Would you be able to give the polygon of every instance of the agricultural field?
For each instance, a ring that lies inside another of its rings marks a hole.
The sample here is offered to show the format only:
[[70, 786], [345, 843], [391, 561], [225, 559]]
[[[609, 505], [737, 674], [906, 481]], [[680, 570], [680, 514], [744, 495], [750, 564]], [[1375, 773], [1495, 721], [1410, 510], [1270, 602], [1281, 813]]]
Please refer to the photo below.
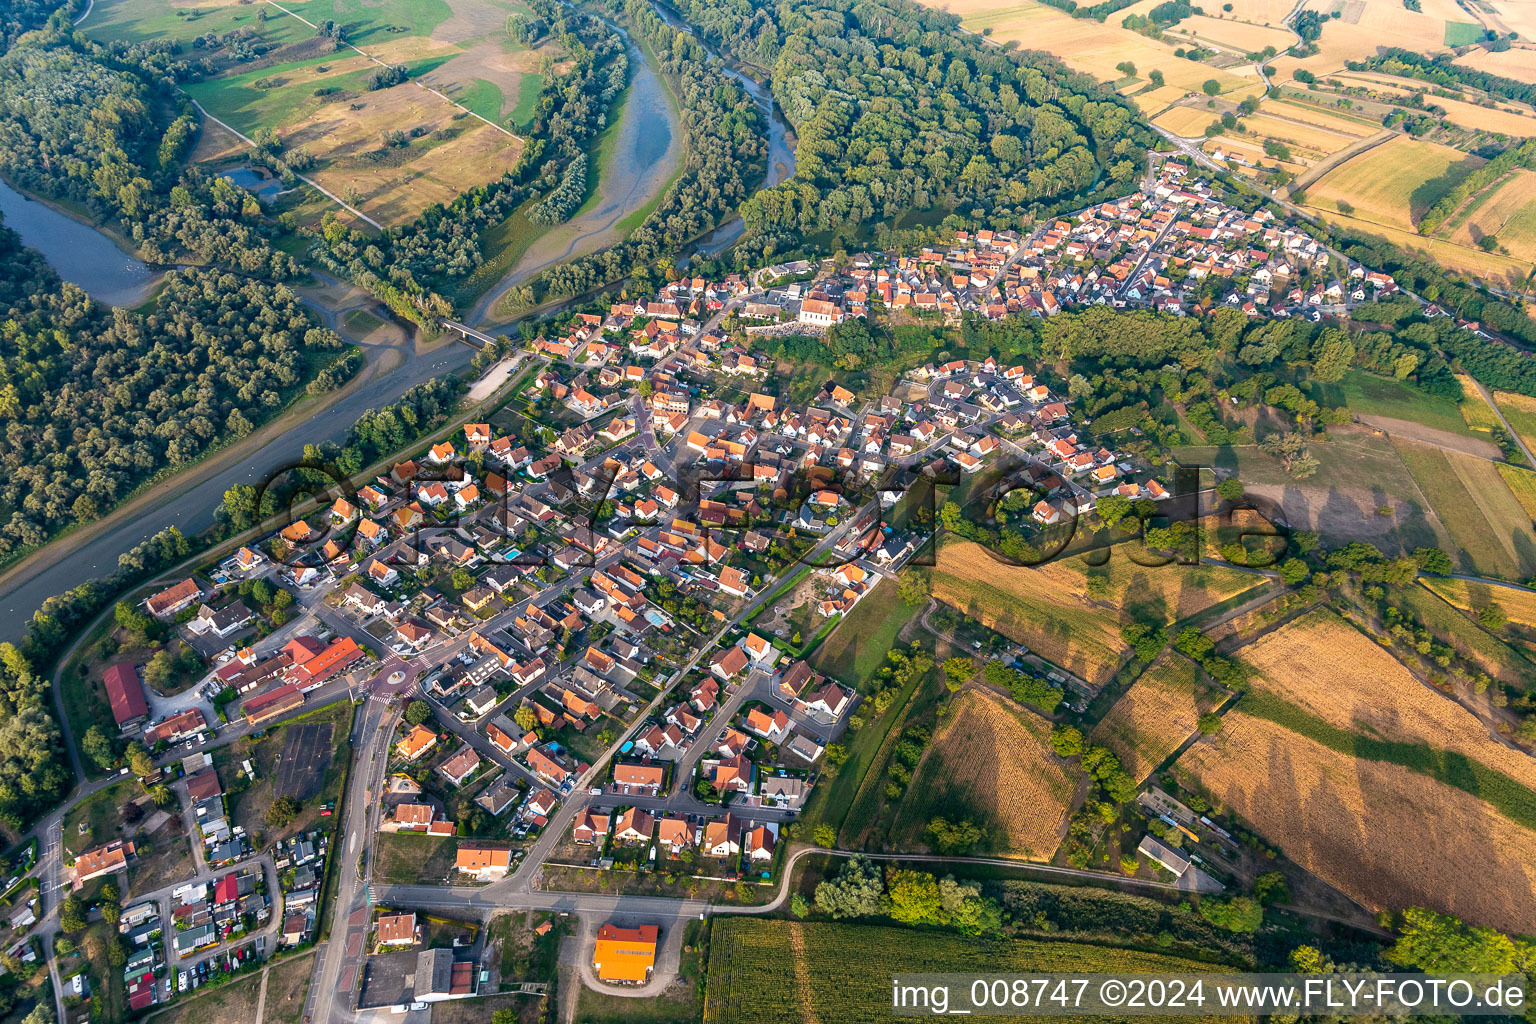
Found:
[[809, 659], [816, 670], [861, 689], [884, 663], [886, 653], [897, 645], [897, 639], [903, 628], [921, 612], [923, 605], [912, 607], [905, 604], [898, 595], [896, 583], [882, 579], [837, 625]]
[[1154, 124], [1182, 137], [1194, 137], [1202, 135], [1205, 128], [1217, 119], [1218, 115], [1213, 111], [1199, 107], [1175, 105], [1153, 119]]
[[1237, 652], [1239, 657], [1258, 671], [1252, 685], [1338, 728], [1389, 741], [1420, 743], [1477, 761], [1489, 769], [1505, 775], [1536, 791], [1536, 761], [1491, 736], [1489, 728], [1453, 699], [1432, 690], [1416, 678], [1390, 652], [1332, 612], [1317, 609]]
[[1491, 236], [1514, 257], [1528, 263], [1536, 263], [1536, 172], [1524, 169], [1517, 169], [1499, 182], [1470, 198], [1445, 226], [1451, 230], [1449, 241], [1462, 246], [1478, 246], [1484, 238]]
[[1353, 213], [1343, 212], [1359, 220], [1412, 232], [1421, 216], [1460, 181], [1484, 163], [1482, 159], [1433, 143], [1401, 136], [1358, 155], [1327, 174], [1307, 188], [1307, 205], [1325, 214], [1341, 212], [1338, 205], [1341, 200], [1353, 207]]
[[1476, 582], [1449, 578], [1424, 578], [1423, 585], [1453, 606], [1464, 611], [1475, 612], [1494, 603], [1503, 609], [1510, 621], [1526, 627], [1536, 628], [1536, 591], [1510, 587], [1498, 587]]
[[1393, 599], [1403, 612], [1413, 615], [1438, 636], [1449, 641], [1460, 653], [1499, 681], [1527, 689], [1536, 678], [1536, 663], [1518, 648], [1494, 636], [1428, 586], [1429, 580], [1421, 580], [1420, 585], [1400, 589]]
[[[987, 0], [932, 0], [931, 4], [961, 17], [963, 27], [979, 33], [990, 28], [990, 39], [1003, 45], [1013, 39], [1022, 47], [1047, 51], [1061, 58], [1069, 66], [1104, 81], [1120, 83], [1125, 77], [1116, 65], [1128, 61], [1136, 65], [1138, 77], [1120, 86], [1149, 115], [1184, 93], [1200, 93], [1205, 80], [1217, 80], [1223, 94], [1234, 93], [1258, 82], [1256, 74], [1240, 75], [1208, 65], [1174, 56], [1175, 42], [1155, 40], [1120, 26], [1123, 14], [1110, 17], [1106, 22], [1075, 18], [1053, 8], [1028, 0], [1000, 5]], [[1140, 89], [1149, 83], [1145, 77], [1152, 69], [1162, 70], [1166, 84], [1163, 90], [1141, 94]]]
[[[1202, 972], [1222, 970], [1211, 965], [1155, 953], [1066, 942], [972, 938], [957, 934], [873, 925], [757, 919], [727, 916], [716, 919], [711, 930], [703, 1024], [731, 1024], [748, 1020], [763, 1024], [798, 1024], [821, 1021], [843, 1024], [883, 1024], [891, 1019], [890, 973], [893, 969], [914, 972], [1026, 972], [1033, 971]], [[1168, 1021], [1204, 1019], [1172, 1017]]]
[[1501, 52], [1495, 52], [1480, 48], [1474, 49], [1457, 58], [1454, 63], [1488, 73], [1531, 83], [1536, 83], [1536, 51], [1529, 46], [1516, 46]]
[[1187, 40], [1211, 47], [1228, 54], [1240, 56], [1261, 51], [1270, 46], [1281, 52], [1294, 43], [1294, 36], [1285, 30], [1228, 18], [1218, 18], [1205, 15], [1190, 15], [1164, 33], [1171, 38]]
[[[148, 0], [100, 0], [81, 27], [99, 41], [173, 40], [187, 50], [208, 34], [246, 33], [242, 43], [200, 50], [215, 62], [216, 73], [184, 86], [207, 113], [247, 137], [272, 131], [287, 153], [306, 149], [314, 161], [309, 176], [386, 226], [410, 221], [425, 207], [500, 176], [514, 165], [523, 145], [512, 129], [527, 115], [541, 85], [541, 62], [554, 51], [552, 42], [531, 50], [513, 41], [507, 29], [509, 17], [527, 11], [517, 0], [378, 0], [312, 0], [290, 4], [226, 4], [209, 8], [160, 5]], [[197, 157], [218, 162], [238, 160], [243, 148], [225, 132], [200, 145]], [[383, 66], [405, 66], [412, 81], [375, 89], [371, 79]], [[334, 44], [316, 28], [330, 20], [346, 29], [345, 44]]]
[[1319, 52], [1306, 58], [1282, 57], [1273, 65], [1283, 78], [1299, 67], [1319, 75], [1343, 70], [1347, 62], [1376, 54], [1383, 47], [1398, 47], [1431, 55], [1446, 48], [1446, 26], [1448, 22], [1467, 22], [1468, 14], [1453, 0], [1422, 0], [1421, 11], [1409, 11], [1397, 0], [1309, 0], [1305, 6], [1326, 16], [1337, 10], [1341, 17], [1325, 19], [1317, 44]]
[[1397, 439], [1396, 446], [1427, 501], [1449, 533], [1462, 562], [1470, 571], [1512, 579], [1524, 579], [1536, 571], [1536, 534], [1530, 517], [1506, 484], [1492, 461]]
[[[1467, 400], [1479, 400], [1475, 387], [1461, 404], [1440, 395], [1432, 395], [1409, 384], [1352, 368], [1337, 385], [1318, 385], [1320, 392], [1331, 404], [1344, 404], [1358, 416], [1413, 422], [1435, 430], [1466, 436], [1471, 434], [1464, 410]], [[1490, 457], [1497, 455], [1497, 449], [1490, 444], [1485, 447]]]
[[1496, 404], [1514, 431], [1529, 446], [1536, 446], [1536, 398], [1515, 393], [1494, 390], [1493, 395]]
[[1417, 905], [1455, 914], [1466, 920], [1515, 933], [1531, 932], [1536, 919], [1536, 832], [1516, 824], [1487, 802], [1463, 790], [1394, 764], [1355, 757], [1238, 709], [1226, 713], [1220, 733], [1184, 752], [1177, 765], [1179, 776], [1246, 821], [1294, 861], [1370, 909], [1393, 909]]
[[1200, 716], [1214, 710], [1227, 696], [1220, 688], [1206, 681], [1195, 662], [1166, 649], [1143, 672], [1094, 729], [1090, 738], [1093, 743], [1106, 746], [1116, 753], [1126, 771], [1139, 781], [1143, 780], [1195, 733]]
[[1471, 376], [1463, 373], [1455, 375], [1462, 388], [1463, 398], [1459, 406], [1460, 411], [1467, 426], [1476, 431], [1491, 432], [1493, 428], [1501, 426], [1497, 413], [1484, 397]]
[[1531, 470], [1500, 463], [1498, 469], [1505, 482], [1530, 517], [1536, 522], [1536, 473]]
[[1039, 567], [1015, 567], [1000, 563], [974, 542], [951, 542], [941, 546], [932, 576], [934, 596], [1095, 685], [1106, 681], [1130, 653], [1118, 634], [1123, 623], [1136, 619], [1180, 620], [1264, 583], [1259, 577], [1220, 567], [1171, 565], [1155, 568], [1137, 566], [1121, 551], [1114, 552], [1106, 566], [1092, 569], [1076, 558], [1059, 559]]
[[927, 840], [923, 830], [934, 816], [973, 820], [987, 832], [978, 852], [1043, 862], [1053, 856], [1063, 837], [1078, 783], [1077, 772], [1056, 758], [1049, 744], [1050, 724], [1002, 695], [977, 686], [960, 691], [932, 736], [907, 788], [892, 827], [892, 847], [901, 850], [921, 849]]

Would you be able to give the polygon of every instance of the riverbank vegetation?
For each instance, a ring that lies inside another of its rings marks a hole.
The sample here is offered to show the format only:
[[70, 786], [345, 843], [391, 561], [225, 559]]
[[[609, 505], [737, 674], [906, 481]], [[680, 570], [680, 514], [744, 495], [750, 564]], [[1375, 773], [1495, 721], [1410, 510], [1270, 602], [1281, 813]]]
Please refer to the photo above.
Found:
[[793, 178], [755, 195], [741, 207], [749, 232], [764, 235], [850, 231], [880, 223], [893, 225], [909, 212], [942, 208], [989, 227], [1021, 226], [1028, 215], [1053, 202], [1101, 191], [1119, 195], [1131, 189], [1153, 138], [1131, 104], [1109, 88], [1041, 53], [1018, 54], [957, 31], [958, 17], [900, 0], [869, 3], [846, 0], [801, 0], [752, 10], [748, 17], [726, 0], [687, 0], [679, 9], [710, 41], [744, 62], [770, 72], [774, 96], [796, 132], [798, 167]]
[[650, 282], [658, 264], [666, 263], [686, 243], [723, 222], [748, 199], [752, 183], [761, 179], [766, 155], [766, 123], [761, 108], [702, 43], [688, 33], [675, 30], [644, 0], [629, 0], [622, 8], [631, 29], [659, 57], [660, 69], [677, 98], [687, 139], [687, 154], [679, 176], [646, 219], [621, 242], [596, 254], [552, 267], [511, 294], [512, 304], [529, 307], [549, 299], [571, 297], [639, 272], [643, 275], [635, 286], [642, 291]]

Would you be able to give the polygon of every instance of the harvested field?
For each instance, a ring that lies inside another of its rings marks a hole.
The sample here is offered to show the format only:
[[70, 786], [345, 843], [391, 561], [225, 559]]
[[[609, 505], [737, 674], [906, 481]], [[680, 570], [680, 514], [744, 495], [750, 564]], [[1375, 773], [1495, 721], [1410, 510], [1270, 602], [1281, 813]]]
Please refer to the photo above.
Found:
[[[509, 14], [527, 9], [515, 0], [430, 0], [334, 0], [293, 3], [291, 15], [265, 3], [158, 5], [151, 0], [100, 0], [84, 23], [84, 30], [101, 41], [173, 40], [191, 53], [194, 39], [239, 30], [270, 51], [252, 62], [230, 59], [228, 49], [202, 51], [213, 64], [212, 72], [184, 87], [210, 114], [250, 137], [263, 128], [275, 131], [289, 149], [306, 146], [317, 162], [311, 177], [370, 216], [389, 225], [411, 221], [428, 205], [449, 201], [469, 188], [492, 180], [514, 165], [523, 141], [488, 124], [418, 83], [425, 83], [499, 124], [530, 105], [540, 82], [539, 65], [544, 54], [563, 56], [556, 41], [532, 51], [512, 41], [504, 27]], [[206, 128], [195, 156], [201, 160], [227, 158], [242, 149]], [[370, 92], [370, 80], [381, 64], [405, 66], [413, 82]], [[315, 25], [328, 18], [347, 27], [347, 47], [316, 37]], [[398, 130], [410, 137], [392, 145], [382, 137]]]
[[1293, 860], [1371, 909], [1394, 910], [1418, 904], [1513, 933], [1527, 933], [1536, 927], [1536, 833], [1516, 825], [1485, 802], [1461, 790], [1392, 765], [1350, 757], [1260, 718], [1235, 710], [1226, 714], [1221, 732], [1184, 753], [1177, 766], [1201, 790], [1242, 817]]
[[1318, 127], [1362, 138], [1375, 134], [1381, 127], [1376, 121], [1356, 113], [1344, 110], [1322, 110], [1314, 102], [1293, 98], [1284, 98], [1268, 101], [1264, 108], [1269, 114], [1303, 122]]
[[967, 541], [943, 544], [932, 574], [933, 595], [1094, 684], [1105, 682], [1130, 653], [1118, 634], [1123, 622], [1135, 618], [1184, 619], [1214, 604], [1264, 584], [1263, 579], [1234, 570], [1208, 566], [1140, 567], [1130, 561], [1125, 549], [1115, 551], [1105, 566], [1091, 569], [1078, 558], [1060, 559], [1037, 568], [1013, 567], [993, 559], [981, 546]]
[[[494, 180], [514, 165], [522, 147], [521, 141], [461, 112], [440, 97], [409, 83], [367, 94], [366, 100], [325, 105], [280, 134], [288, 148], [307, 146], [323, 164], [313, 175], [324, 187], [339, 195], [353, 188], [361, 198], [357, 207], [385, 223], [409, 221], [430, 204], [450, 202], [465, 187]], [[424, 136], [387, 160], [376, 160], [381, 132], [420, 129]]]
[[1487, 460], [1396, 439], [1398, 450], [1432, 508], [1450, 533], [1464, 564], [1477, 573], [1511, 579], [1528, 577], [1536, 567], [1536, 534], [1529, 516], [1504, 481], [1494, 463]]
[[1364, 152], [1322, 177], [1308, 189], [1308, 204], [1324, 211], [1336, 211], [1341, 200], [1353, 205], [1353, 217], [1374, 223], [1411, 231], [1425, 211], [1485, 161], [1438, 144], [1401, 136]]
[[1499, 681], [1515, 685], [1521, 689], [1529, 689], [1536, 678], [1536, 664], [1518, 648], [1497, 638], [1485, 630], [1469, 616], [1456, 608], [1420, 580], [1420, 585], [1401, 589], [1395, 597], [1396, 604], [1405, 612], [1418, 618], [1437, 636], [1447, 639], [1465, 657]]
[[[1490, 234], [1515, 257], [1529, 263], [1536, 262], [1536, 172], [1524, 169], [1517, 169], [1493, 188], [1470, 199], [1464, 206], [1471, 213], [1449, 236], [1449, 240], [1460, 245], [1475, 246]], [[1463, 215], [1458, 213], [1451, 223], [1459, 221]]]
[[1204, 128], [1217, 119], [1217, 114], [1210, 110], [1186, 106], [1174, 106], [1152, 120], [1154, 124], [1182, 137], [1194, 137], [1202, 135]]
[[1335, 726], [1379, 739], [1419, 743], [1467, 757], [1536, 790], [1536, 760], [1492, 737], [1489, 728], [1459, 704], [1421, 684], [1391, 653], [1330, 611], [1319, 609], [1291, 622], [1239, 651], [1237, 655], [1260, 672], [1253, 684]]
[[1281, 26], [1295, 4], [1284, 0], [1232, 0], [1233, 12], [1222, 16], [1270, 26]]
[[1326, 209], [1311, 206], [1310, 197], [1308, 205], [1331, 223], [1368, 235], [1377, 236], [1400, 247], [1429, 254], [1437, 262], [1450, 269], [1479, 277], [1495, 284], [1502, 283], [1512, 286], [1521, 286], [1530, 272], [1531, 266], [1504, 254], [1484, 252], [1480, 249], [1461, 246], [1444, 240], [1422, 236], [1417, 231], [1391, 226], [1336, 212], [1331, 205]]
[[1444, 106], [1446, 119], [1461, 127], [1505, 134], [1518, 138], [1536, 137], [1536, 116], [1508, 105], [1502, 101], [1496, 107], [1485, 107], [1481, 105], [1437, 96], [1432, 99], [1436, 106]]
[[1176, 37], [1182, 35], [1203, 42], [1207, 41], [1228, 52], [1239, 55], [1261, 51], [1270, 45], [1281, 51], [1296, 41], [1289, 31], [1226, 18], [1220, 19], [1204, 15], [1192, 15], [1182, 19], [1168, 34]]
[[1501, 587], [1464, 580], [1444, 578], [1424, 578], [1423, 584], [1450, 604], [1465, 611], [1474, 612], [1491, 604], [1496, 604], [1503, 609], [1510, 621], [1525, 626], [1536, 628], [1536, 591], [1511, 587]]
[[[1278, 167], [1298, 176], [1307, 170], [1307, 164], [1296, 160], [1282, 161], [1264, 152], [1263, 140], [1255, 137], [1234, 136], [1230, 135], [1204, 141], [1201, 148], [1206, 152], [1213, 155], [1219, 150], [1223, 152], [1222, 160], [1231, 157], [1240, 157], [1256, 167]], [[1238, 164], [1228, 164], [1241, 172], [1255, 174], [1254, 168]]]
[[1321, 74], [1342, 70], [1348, 61], [1375, 55], [1387, 47], [1398, 47], [1431, 55], [1445, 49], [1445, 21], [1465, 21], [1468, 15], [1452, 0], [1422, 0], [1420, 12], [1406, 10], [1399, 0], [1366, 0], [1362, 3], [1345, 3], [1341, 0], [1311, 0], [1306, 6], [1328, 16], [1338, 8], [1343, 17], [1325, 20], [1317, 43], [1318, 53], [1305, 59], [1283, 58], [1276, 65], [1282, 75], [1289, 75], [1297, 66]]
[[[1353, 130], [1353, 126], [1348, 126], [1350, 130], [1321, 126], [1285, 116], [1272, 116], [1266, 112], [1242, 119], [1243, 126], [1263, 139], [1272, 139], [1291, 147], [1295, 156], [1304, 156], [1311, 162], [1346, 148], [1371, 132]], [[1260, 110], [1268, 111], [1269, 104]]]
[[1186, 740], [1196, 732], [1199, 717], [1219, 706], [1226, 696], [1222, 690], [1206, 682], [1196, 663], [1168, 649], [1157, 657], [1117, 701], [1091, 734], [1091, 741], [1107, 746], [1118, 755], [1124, 768], [1138, 781], [1144, 780]]
[[[1501, 52], [1492, 52], [1479, 47], [1455, 59], [1456, 64], [1499, 76], [1536, 84], [1536, 49], [1518, 45]], [[1525, 4], [1528, 8], [1536, 5]]]
[[1048, 860], [1060, 845], [1077, 785], [1077, 772], [1055, 756], [1049, 745], [1050, 724], [1008, 699], [984, 688], [971, 687], [957, 695], [926, 748], [901, 803], [892, 832], [895, 849], [912, 849], [925, 844], [924, 828], [935, 815], [971, 819], [986, 829], [985, 849], [998, 855], [1030, 860]]
[[[1204, 81], [1215, 78], [1224, 93], [1240, 89], [1256, 80], [1173, 55], [1174, 41], [1157, 41], [1121, 27], [1119, 16], [1102, 23], [1089, 19], [1078, 19], [1047, 6], [1027, 0], [1000, 6], [990, 0], [935, 0], [931, 3], [961, 17], [963, 27], [978, 32], [992, 28], [991, 39], [1001, 44], [1014, 39], [1021, 47], [1043, 50], [1061, 58], [1068, 66], [1108, 82], [1119, 82], [1124, 76], [1115, 66], [1129, 59], [1143, 76], [1154, 68], [1163, 71], [1167, 85], [1198, 94]], [[1148, 96], [1132, 97], [1149, 114], [1165, 106], [1167, 101], [1148, 103]], [[1138, 88], [1146, 83], [1140, 78], [1131, 84]]]

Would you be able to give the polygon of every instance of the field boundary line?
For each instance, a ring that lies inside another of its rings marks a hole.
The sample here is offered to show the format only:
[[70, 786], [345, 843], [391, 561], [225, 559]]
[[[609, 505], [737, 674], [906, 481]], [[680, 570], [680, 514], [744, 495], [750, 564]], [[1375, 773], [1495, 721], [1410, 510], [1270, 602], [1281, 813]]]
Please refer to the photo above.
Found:
[[[522, 144], [525, 140], [501, 125], [488, 119], [449, 97], [440, 91], [414, 78], [410, 78], [411, 83], [426, 91], [435, 95], [462, 111], [476, 118]], [[381, 67], [390, 68], [390, 64], [366, 52], [349, 41], [341, 44]], [[273, 0], [264, 0], [267, 4], [317, 30], [318, 26]]]
[[1398, 132], [1388, 129], [1384, 129], [1375, 134], [1360, 139], [1355, 143], [1328, 156], [1313, 165], [1290, 184], [1291, 191], [1304, 190], [1342, 164], [1398, 136]]
[[[297, 177], [351, 213], [380, 231], [387, 230], [384, 226], [331, 192], [306, 175], [294, 172]], [[192, 100], [193, 104], [202, 116], [234, 134], [244, 143], [254, 149], [258, 148], [252, 139], [210, 113], [197, 101]]]

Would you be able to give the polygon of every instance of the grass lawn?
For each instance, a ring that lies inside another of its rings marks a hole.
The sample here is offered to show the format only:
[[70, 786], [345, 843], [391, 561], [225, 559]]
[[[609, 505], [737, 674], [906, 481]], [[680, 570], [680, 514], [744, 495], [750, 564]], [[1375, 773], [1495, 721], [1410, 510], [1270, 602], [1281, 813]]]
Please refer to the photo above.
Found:
[[139, 783], [132, 779], [126, 779], [101, 791], [75, 806], [66, 816], [63, 825], [63, 844], [70, 854], [77, 855], [85, 850], [125, 836], [121, 807], [139, 793]]
[[310, 0], [304, 3], [284, 3], [285, 7], [309, 21], [317, 23], [329, 18], [345, 24], [348, 29], [348, 41], [366, 50], [370, 41], [377, 43], [392, 41], [405, 36], [428, 36], [441, 24], [454, 15], [452, 5], [444, 0]]
[[860, 690], [884, 663], [886, 653], [897, 645], [897, 638], [902, 629], [920, 614], [923, 605], [908, 606], [900, 599], [895, 581], [883, 579], [842, 620], [817, 650], [811, 660], [814, 668]]
[[347, 313], [343, 318], [344, 325], [359, 337], [364, 337], [381, 327], [385, 326], [385, 322], [377, 316], [365, 309], [355, 309]]
[[453, 94], [455, 100], [476, 114], [494, 123], [500, 123], [504, 99], [501, 89], [492, 82], [484, 79], [477, 78], [471, 80], [466, 87]]
[[262, 1024], [301, 1024], [304, 1006], [314, 968], [313, 956], [296, 956], [278, 962], [268, 969], [267, 989]]
[[1327, 404], [1345, 404], [1355, 413], [1408, 420], [1462, 436], [1475, 436], [1462, 413], [1458, 403], [1448, 398], [1432, 395], [1403, 382], [1381, 377], [1356, 369], [1348, 371], [1337, 385], [1318, 385]]
[[210, 32], [219, 35], [244, 28], [256, 31], [265, 43], [285, 44], [311, 37], [315, 31], [295, 19], [282, 16], [274, 9], [269, 8], [267, 22], [257, 21], [256, 7], [234, 4], [193, 9], [174, 6], [154, 0], [97, 0], [82, 27], [91, 38], [105, 42], [116, 41], [133, 42], [167, 39], [183, 43], [183, 51], [191, 49], [192, 39]]
[[[681, 955], [678, 978], [660, 995], [643, 1000], [595, 992], [583, 986], [578, 1001], [576, 1019], [587, 1024], [672, 1024], [700, 1020], [703, 1012], [703, 988], [705, 968], [706, 944], [700, 939], [710, 923], [688, 920], [669, 927], [685, 927], [684, 944], [685, 950]], [[660, 941], [667, 941], [665, 933]]]
[[1536, 566], [1536, 537], [1530, 517], [1500, 475], [1494, 463], [1453, 452], [1404, 442], [1398, 445], [1399, 451], [1425, 496], [1453, 537], [1461, 563], [1471, 571], [1513, 579], [1525, 578]]
[[928, 676], [914, 675], [883, 714], [867, 719], [863, 726], [851, 734], [845, 733], [842, 739], [849, 757], [838, 771], [836, 780], [826, 780], [815, 788], [802, 817], [808, 823], [807, 828], [823, 822], [841, 830], [868, 773], [883, 770], [877, 759], [888, 736], [898, 733], [907, 716], [907, 709]]
[[910, 682], [892, 706], [897, 713], [882, 730], [872, 730], [868, 724], [862, 732], [879, 732], [880, 744], [868, 760], [856, 789], [849, 782], [849, 793], [853, 798], [840, 825], [839, 839], [842, 845], [865, 849], [872, 841], [879, 845], [878, 836], [893, 824], [897, 808], [887, 806], [889, 799], [886, 794], [887, 770], [895, 749], [908, 725], [918, 720], [947, 692], [939, 669], [935, 668], [917, 678], [915, 688]]
[[515, 129], [524, 129], [532, 119], [543, 84], [543, 76], [535, 72], [524, 72], [519, 82], [517, 101], [507, 118]]
[[378, 836], [373, 877], [384, 883], [409, 884], [425, 884], [442, 883], [456, 873], [455, 868], [457, 849], [457, 837], [439, 837], [401, 833], [387, 834]]

